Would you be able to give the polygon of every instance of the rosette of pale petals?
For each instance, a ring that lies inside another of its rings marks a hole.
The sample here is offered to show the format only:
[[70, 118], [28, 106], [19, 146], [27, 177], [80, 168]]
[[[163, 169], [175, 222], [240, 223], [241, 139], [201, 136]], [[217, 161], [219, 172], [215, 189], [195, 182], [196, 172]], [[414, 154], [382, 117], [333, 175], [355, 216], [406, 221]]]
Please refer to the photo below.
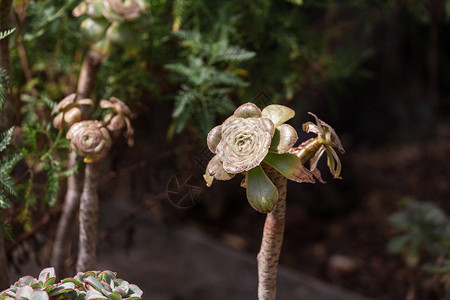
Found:
[[112, 143], [108, 130], [104, 127], [100, 121], [87, 120], [76, 123], [71, 126], [66, 135], [66, 137], [70, 140], [72, 149], [79, 155], [84, 157], [84, 163], [93, 163], [98, 161], [104, 157], [108, 151]]
[[336, 178], [341, 179], [340, 175], [342, 166], [338, 155], [335, 150], [335, 147], [342, 155], [345, 151], [338, 136], [332, 127], [320, 119], [313, 113], [309, 112], [315, 119], [317, 123], [308, 122], [303, 124], [303, 130], [309, 133], [314, 133], [318, 137], [307, 140], [297, 147], [291, 149], [289, 152], [296, 155], [301, 158], [303, 162], [310, 160], [310, 170], [319, 181], [324, 182], [321, 177], [321, 173], [317, 168], [317, 163], [325, 152], [327, 155], [327, 164], [332, 175]]
[[119, 99], [115, 97], [110, 97], [109, 100], [100, 100], [100, 107], [104, 109], [111, 109], [112, 111], [104, 116], [103, 120], [109, 130], [114, 133], [118, 132], [125, 129], [124, 135], [127, 140], [128, 145], [131, 147], [134, 143], [133, 137], [134, 133], [134, 130], [131, 124], [130, 118], [133, 118], [134, 116], [130, 109], [124, 102]]
[[73, 16], [78, 17], [82, 15], [86, 14], [91, 17], [95, 18], [99, 18], [103, 16], [103, 11], [105, 10], [105, 6], [103, 2], [103, 0], [84, 0], [78, 5], [74, 8], [72, 12]]
[[245, 173], [245, 186], [247, 190], [247, 197], [252, 207], [261, 212], [270, 212], [276, 205], [278, 198], [278, 193], [274, 185], [264, 172], [260, 165], [262, 162], [267, 163], [289, 179], [299, 182], [314, 182], [312, 175], [301, 163], [299, 158], [286, 152], [294, 145], [298, 138], [295, 129], [289, 125], [283, 123], [294, 117], [294, 111], [287, 107], [280, 105], [269, 105], [261, 111], [257, 106], [251, 103], [246, 103], [237, 108], [232, 116], [227, 119], [223, 124], [215, 127], [209, 132], [207, 139], [208, 147], [215, 155], [208, 164], [204, 178], [209, 187], [214, 179], [221, 180], [228, 180], [238, 173]]
[[144, 0], [83, 0], [79, 5], [75, 7], [72, 13], [75, 17], [78, 17], [85, 14], [93, 18], [100, 18], [104, 17], [110, 22], [114, 22], [133, 21], [140, 17], [141, 13], [145, 12], [146, 8], [146, 4]]
[[76, 100], [76, 94], [74, 93], [69, 95], [59, 102], [52, 111], [52, 116], [55, 116], [53, 120], [53, 124], [55, 128], [60, 129], [66, 128], [79, 121], [82, 119], [82, 112], [80, 106], [83, 105], [88, 106], [93, 108], [94, 105], [91, 99], [84, 99]]
[[104, 17], [111, 22], [121, 22], [125, 20], [129, 21], [133, 21], [139, 18], [142, 12], [144, 12], [146, 8], [145, 2], [142, 0], [103, 0], [104, 5], [106, 8], [103, 13]]

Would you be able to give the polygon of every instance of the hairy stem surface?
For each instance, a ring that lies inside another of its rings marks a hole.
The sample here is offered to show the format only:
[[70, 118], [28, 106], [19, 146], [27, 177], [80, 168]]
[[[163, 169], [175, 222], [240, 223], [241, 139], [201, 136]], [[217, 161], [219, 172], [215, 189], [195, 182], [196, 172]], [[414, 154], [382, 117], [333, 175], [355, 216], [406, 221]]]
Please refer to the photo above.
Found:
[[86, 165], [83, 191], [80, 200], [80, 225], [79, 246], [79, 250], [77, 264], [77, 272], [85, 272], [89, 270], [94, 270], [96, 265], [97, 225], [98, 227], [98, 196], [97, 194], [100, 162], [87, 164]]
[[276, 283], [278, 264], [282, 244], [285, 225], [286, 197], [286, 191], [287, 179], [271, 167], [264, 166], [264, 171], [278, 189], [279, 197], [278, 204], [272, 212], [267, 214], [262, 237], [261, 247], [257, 257], [258, 265], [258, 300], [272, 300], [276, 299]]
[[[75, 217], [80, 205], [80, 197], [82, 189], [82, 174], [79, 170], [79, 172], [68, 177], [67, 188], [63, 210], [58, 224], [51, 260], [51, 265], [55, 267], [56, 274], [64, 278], [69, 275], [66, 271], [64, 261], [70, 256], [71, 242], [71, 234], [76, 223], [76, 219]], [[74, 151], [70, 153], [69, 160], [69, 164], [68, 168], [73, 168], [78, 164], [76, 159], [77, 155]]]

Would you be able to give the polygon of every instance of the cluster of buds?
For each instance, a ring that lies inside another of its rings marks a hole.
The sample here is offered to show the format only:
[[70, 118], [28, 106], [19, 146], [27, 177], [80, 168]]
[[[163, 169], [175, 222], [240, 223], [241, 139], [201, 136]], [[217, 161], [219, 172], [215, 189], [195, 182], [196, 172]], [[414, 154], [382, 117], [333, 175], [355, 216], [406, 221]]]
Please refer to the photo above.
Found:
[[53, 122], [54, 126], [59, 129], [70, 128], [67, 132], [66, 136], [71, 142], [71, 147], [79, 156], [83, 157], [85, 163], [93, 163], [102, 159], [107, 153], [112, 144], [110, 132], [115, 136], [124, 130], [124, 135], [127, 139], [129, 147], [133, 145], [133, 130], [130, 119], [134, 116], [127, 105], [117, 98], [112, 97], [108, 100], [100, 100], [100, 108], [112, 110], [106, 114], [102, 121], [92, 120], [84, 120], [80, 107], [81, 105], [88, 106], [93, 110], [93, 101], [89, 99], [76, 100], [76, 94], [71, 94], [58, 103], [52, 113], [55, 116]]
[[[213, 180], [229, 180], [239, 173], [245, 174], [245, 178], [242, 185], [247, 189], [247, 197], [252, 207], [261, 212], [267, 213], [274, 209], [278, 200], [278, 191], [260, 165], [264, 163], [270, 166], [289, 179], [298, 182], [315, 182], [314, 175], [321, 181], [320, 173], [316, 168], [318, 160], [324, 152], [329, 153], [329, 165], [333, 175], [338, 178], [340, 171], [340, 162], [333, 148], [337, 147], [343, 153], [343, 148], [334, 130], [327, 124], [316, 117], [317, 125], [309, 122], [304, 125], [305, 131], [319, 134], [315, 140], [318, 146], [308, 152], [308, 157], [302, 152], [311, 142], [293, 148], [298, 138], [295, 128], [284, 123], [295, 116], [295, 111], [283, 105], [269, 105], [261, 111], [257, 106], [251, 103], [247, 103], [237, 108], [232, 116], [225, 120], [223, 124], [215, 127], [209, 132], [207, 139], [208, 147], [215, 155], [208, 164], [204, 177], [207, 185], [211, 186]], [[302, 165], [311, 158], [310, 171]], [[338, 163], [335, 168], [335, 159]]]
[[59, 283], [55, 283], [56, 276], [53, 268], [46, 268], [40, 272], [38, 279], [28, 276], [22, 277], [14, 284], [0, 293], [0, 299], [5, 300], [47, 300], [51, 299], [62, 300], [79, 300], [102, 299], [118, 300], [122, 299], [127, 300], [140, 300], [143, 293], [141, 289], [137, 286], [121, 279], [117, 278], [116, 273], [109, 271], [91, 271], [83, 273], [79, 273], [73, 278], [66, 278]]
[[129, 55], [136, 55], [139, 43], [139, 37], [137, 28], [135, 23], [147, 9], [146, 4], [144, 0], [83, 0], [73, 11], [73, 16], [78, 17], [84, 15], [88, 15], [81, 25], [81, 31], [86, 41], [91, 44], [93, 49], [100, 53], [106, 58], [109, 54], [112, 46], [116, 46], [120, 48], [124, 48]]

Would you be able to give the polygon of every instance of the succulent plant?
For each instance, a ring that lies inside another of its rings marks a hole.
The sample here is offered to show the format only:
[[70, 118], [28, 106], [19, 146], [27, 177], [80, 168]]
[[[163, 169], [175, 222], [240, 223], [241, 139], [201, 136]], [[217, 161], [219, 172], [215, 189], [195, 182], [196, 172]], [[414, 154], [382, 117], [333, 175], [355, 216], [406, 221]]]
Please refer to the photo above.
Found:
[[56, 277], [54, 268], [50, 267], [41, 271], [38, 279], [28, 276], [23, 277], [8, 289], [0, 293], [0, 300], [47, 300], [51, 299], [66, 300], [86, 300], [103, 299], [118, 300], [122, 299], [127, 300], [140, 300], [142, 296], [143, 292], [137, 285], [131, 284], [121, 279], [117, 278], [116, 273], [109, 271], [91, 271], [77, 274], [74, 278], [67, 278], [56, 284], [54, 283]]
[[302, 164], [300, 159], [294, 155], [286, 152], [294, 145], [298, 138], [295, 129], [284, 123], [295, 115], [294, 111], [287, 107], [280, 105], [269, 105], [261, 111], [257, 106], [251, 103], [246, 103], [237, 108], [232, 116], [227, 119], [223, 124], [215, 127], [209, 132], [207, 139], [208, 147], [215, 155], [208, 164], [204, 177], [209, 187], [214, 179], [221, 180], [228, 180], [238, 173], [245, 173], [245, 186], [247, 190], [247, 197], [252, 207], [261, 212], [269, 212], [273, 210], [278, 200], [278, 191], [260, 166], [262, 162], [268, 164], [289, 179], [298, 182], [314, 182], [312, 174]]
[[63, 280], [62, 283], [73, 283], [80, 289], [86, 292], [86, 299], [103, 299], [118, 300], [122, 299], [127, 300], [136, 300], [141, 299], [143, 292], [136, 284], [130, 284], [126, 281], [118, 278], [116, 272], [106, 271], [89, 271], [87, 272], [80, 272], [73, 278], [68, 278]]
[[108, 9], [104, 10], [103, 14], [110, 22], [114, 22], [133, 21], [140, 17], [141, 13], [145, 12], [146, 8], [145, 2], [142, 0], [104, 0], [104, 5]]
[[83, 118], [81, 107], [82, 104], [86, 107], [90, 107], [92, 112], [94, 104], [91, 99], [84, 99], [76, 100], [76, 94], [72, 93], [59, 102], [52, 111], [52, 116], [55, 116], [53, 122], [54, 127], [59, 129], [63, 129], [69, 127], [73, 124], [79, 121]]
[[317, 134], [317, 137], [309, 139], [297, 147], [290, 149], [289, 152], [300, 157], [303, 163], [310, 160], [310, 170], [320, 182], [324, 182], [321, 177], [321, 173], [317, 168], [317, 164], [322, 155], [326, 152], [327, 156], [327, 164], [333, 177], [340, 179], [341, 166], [341, 162], [334, 148], [337, 148], [340, 153], [346, 153], [334, 129], [330, 125], [319, 119], [314, 113], [308, 112], [316, 119], [316, 124], [309, 122], [303, 124], [303, 130], [307, 132]]
[[109, 100], [100, 100], [100, 107], [104, 109], [111, 109], [111, 112], [105, 115], [103, 119], [104, 122], [109, 131], [110, 131], [114, 134], [115, 132], [119, 132], [125, 129], [124, 135], [127, 140], [128, 145], [131, 147], [134, 143], [133, 138], [134, 130], [131, 124], [130, 118], [133, 118], [134, 116], [130, 109], [124, 102], [119, 99], [115, 97], [110, 97]]
[[93, 163], [98, 161], [105, 156], [111, 145], [111, 139], [108, 130], [104, 127], [100, 121], [87, 120], [76, 123], [71, 126], [66, 135], [66, 136], [71, 142], [72, 149], [79, 155], [84, 157], [84, 163]]
[[[270, 105], [261, 110], [255, 105], [251, 103], [246, 103], [237, 108], [232, 116], [225, 120], [224, 124], [214, 127], [209, 133], [207, 139], [208, 148], [216, 155], [209, 162], [204, 176], [207, 186], [211, 186], [214, 179], [221, 180], [228, 180], [232, 178], [238, 173], [243, 173], [245, 178], [241, 185], [246, 188], [247, 198], [252, 207], [261, 212], [267, 213], [260, 250], [257, 257], [258, 265], [258, 300], [273, 300], [276, 296], [276, 286], [277, 268], [282, 244], [285, 221], [287, 179], [299, 182], [315, 182], [314, 175], [323, 183], [317, 168], [317, 162], [323, 153], [327, 152], [329, 168], [334, 177], [338, 179], [341, 169], [341, 163], [334, 148], [338, 148], [343, 154], [343, 148], [334, 130], [330, 126], [313, 115], [316, 119], [316, 124], [309, 122], [304, 124], [303, 128], [307, 132], [316, 133], [318, 136], [294, 148], [298, 135], [293, 127], [284, 123], [294, 116], [295, 112], [290, 108], [280, 105]], [[310, 160], [310, 170], [306, 169], [302, 164]]]
[[75, 285], [72, 283], [68, 283], [54, 284], [56, 277], [54, 268], [45, 268], [40, 273], [38, 279], [30, 276], [25, 276], [21, 278], [13, 285], [8, 289], [0, 293], [0, 299], [5, 300], [11, 300], [15, 299], [22, 300], [47, 300], [51, 297], [57, 297], [57, 299], [76, 299], [77, 292], [75, 290]]
[[109, 56], [112, 46], [116, 46], [124, 49], [130, 56], [134, 56], [138, 52], [140, 37], [137, 29], [133, 24], [147, 9], [145, 1], [141, 0], [83, 0], [72, 12], [75, 17], [79, 17], [83, 15], [89, 16], [81, 23], [81, 30], [85, 41], [92, 45], [92, 49], [101, 54], [103, 59]]

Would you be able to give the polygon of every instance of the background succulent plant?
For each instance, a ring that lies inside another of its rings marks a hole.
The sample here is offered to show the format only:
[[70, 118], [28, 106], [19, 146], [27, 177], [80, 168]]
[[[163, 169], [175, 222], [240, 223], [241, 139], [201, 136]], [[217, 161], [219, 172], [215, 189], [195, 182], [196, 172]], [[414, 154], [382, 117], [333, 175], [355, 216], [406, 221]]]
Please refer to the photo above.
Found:
[[128, 54], [133, 55], [137, 52], [139, 41], [139, 36], [137, 29], [134, 25], [134, 21], [137, 21], [146, 10], [146, 5], [144, 1], [136, 0], [85, 0], [78, 5], [73, 11], [74, 17], [79, 17], [83, 15], [88, 15], [81, 25], [81, 30], [86, 42], [90, 44], [94, 50], [101, 54], [106, 58], [110, 53], [112, 47], [116, 46], [120, 48], [124, 48]]
[[29, 276], [25, 276], [20, 279], [8, 289], [0, 293], [0, 300], [47, 300], [51, 298], [61, 300], [77, 300], [105, 299], [116, 300], [124, 299], [129, 300], [140, 300], [144, 292], [135, 284], [130, 284], [126, 281], [118, 278], [116, 273], [109, 271], [96, 271], [80, 272], [72, 278], [63, 279], [60, 283], [55, 283], [56, 274], [53, 267], [42, 269], [38, 279]]
[[85, 112], [88, 111], [92, 112], [94, 105], [93, 101], [90, 99], [82, 99], [76, 100], [77, 96], [74, 92], [63, 99], [56, 105], [52, 111], [52, 116], [55, 116], [53, 120], [53, 124], [55, 128], [61, 129], [70, 127], [73, 124], [87, 117], [83, 115], [81, 106], [87, 107], [89, 108], [84, 110]]
[[107, 113], [103, 119], [106, 127], [114, 134], [121, 131], [125, 128], [124, 136], [127, 140], [128, 145], [131, 147], [134, 143], [133, 137], [134, 133], [134, 130], [131, 124], [130, 118], [133, 118], [134, 116], [130, 109], [124, 102], [119, 99], [115, 97], [110, 97], [109, 100], [100, 100], [100, 107], [104, 109], [111, 109], [111, 112]]
[[71, 146], [74, 151], [81, 156], [84, 157], [84, 162], [89, 163], [97, 162], [98, 161], [105, 156], [111, 145], [111, 139], [108, 131], [100, 121], [88, 120], [76, 123], [70, 127], [66, 136], [71, 142]]

